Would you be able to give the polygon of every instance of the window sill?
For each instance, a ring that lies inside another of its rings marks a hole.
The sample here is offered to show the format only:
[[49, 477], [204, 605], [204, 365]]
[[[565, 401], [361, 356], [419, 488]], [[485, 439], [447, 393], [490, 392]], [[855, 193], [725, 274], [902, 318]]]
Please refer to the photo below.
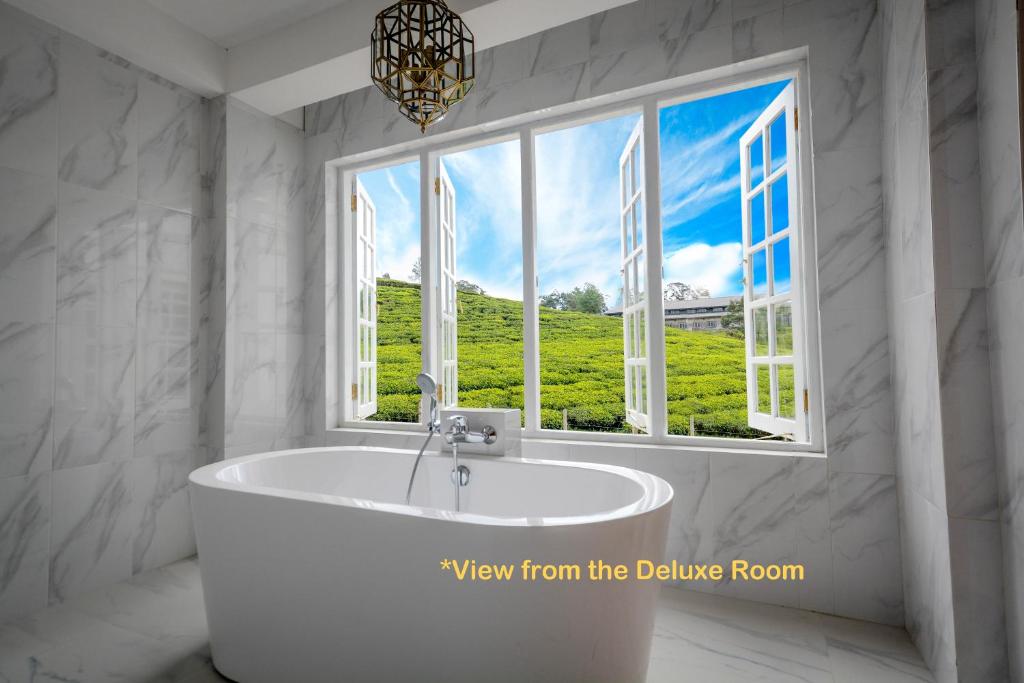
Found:
[[[593, 434], [542, 430], [538, 432], [529, 432], [524, 429], [521, 434], [523, 443], [543, 444], [572, 447], [598, 446], [602, 448], [671, 451], [693, 453], [759, 455], [823, 459], [827, 456], [822, 450], [806, 443], [770, 442], [755, 442], [748, 440], [737, 440], [733, 443], [723, 443], [724, 439], [705, 437], [668, 437], [658, 440], [645, 436]], [[410, 425], [408, 429], [389, 425], [378, 428], [346, 426], [326, 429], [327, 434], [338, 437], [353, 436], [376, 436], [386, 439], [414, 438], [426, 435], [425, 429], [418, 425]], [[383, 444], [386, 448], [395, 446]]]

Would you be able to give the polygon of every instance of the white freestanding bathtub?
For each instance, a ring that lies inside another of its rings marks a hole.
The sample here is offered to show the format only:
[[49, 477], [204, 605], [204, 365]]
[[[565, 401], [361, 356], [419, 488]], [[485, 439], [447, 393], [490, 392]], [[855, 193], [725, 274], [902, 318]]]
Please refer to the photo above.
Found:
[[[653, 475], [611, 466], [485, 457], [460, 458], [472, 473], [461, 495], [462, 512], [452, 512], [451, 458], [428, 453], [421, 463], [410, 507], [403, 502], [415, 451], [358, 447], [294, 450], [243, 457], [203, 467], [190, 475], [190, 490], [214, 664], [224, 676], [243, 683], [387, 682], [641, 682], [646, 674], [659, 583], [652, 581], [586, 581], [586, 563], [591, 560], [634, 566], [637, 559], [663, 560], [672, 494], [671, 486]], [[584, 567], [582, 581], [470, 581], [440, 567], [444, 559], [520, 566], [523, 561]]]

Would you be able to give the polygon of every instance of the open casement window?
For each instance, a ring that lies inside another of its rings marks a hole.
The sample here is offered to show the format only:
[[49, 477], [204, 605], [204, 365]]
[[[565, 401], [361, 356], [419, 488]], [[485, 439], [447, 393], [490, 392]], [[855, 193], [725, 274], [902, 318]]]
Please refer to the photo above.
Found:
[[647, 344], [648, 300], [646, 293], [646, 244], [644, 212], [644, 186], [642, 148], [643, 138], [642, 118], [637, 124], [620, 158], [620, 217], [623, 335], [626, 418], [628, 424], [640, 431], [649, 432], [649, 407], [648, 390], [650, 371]]
[[352, 389], [353, 409], [357, 419], [367, 418], [377, 412], [377, 327], [376, 264], [376, 209], [367, 192], [358, 179], [354, 179], [352, 191], [354, 219], [353, 225], [357, 306], [355, 364], [353, 376], [355, 380]]
[[456, 233], [456, 199], [454, 187], [443, 163], [440, 163], [438, 180], [436, 184], [438, 213], [440, 264], [440, 360], [441, 372], [440, 401], [441, 407], [454, 407], [458, 402], [457, 320]]
[[799, 231], [796, 116], [794, 87], [791, 83], [764, 111], [740, 140], [744, 273], [744, 296], [748, 421], [752, 428], [802, 441], [807, 437], [807, 403], [802, 357], [802, 330], [799, 268], [792, 268], [797, 259]]

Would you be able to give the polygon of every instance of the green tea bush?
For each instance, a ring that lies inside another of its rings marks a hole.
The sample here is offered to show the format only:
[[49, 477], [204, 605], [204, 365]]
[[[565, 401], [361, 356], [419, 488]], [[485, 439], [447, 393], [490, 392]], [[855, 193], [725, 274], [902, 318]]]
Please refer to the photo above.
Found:
[[[631, 432], [625, 416], [621, 318], [540, 307], [540, 333], [541, 427], [561, 430], [565, 409], [570, 430]], [[671, 434], [689, 434], [691, 415], [697, 435], [756, 437], [764, 434], [747, 426], [744, 340], [723, 334], [666, 328], [668, 427]], [[468, 292], [458, 292], [459, 405], [463, 407], [524, 408], [522, 303]], [[383, 279], [378, 281], [378, 411], [372, 420], [412, 422], [418, 419], [419, 390], [414, 381], [421, 368], [420, 285]], [[792, 369], [780, 371], [780, 385], [789, 392], [783, 398], [784, 408], [793, 410]]]

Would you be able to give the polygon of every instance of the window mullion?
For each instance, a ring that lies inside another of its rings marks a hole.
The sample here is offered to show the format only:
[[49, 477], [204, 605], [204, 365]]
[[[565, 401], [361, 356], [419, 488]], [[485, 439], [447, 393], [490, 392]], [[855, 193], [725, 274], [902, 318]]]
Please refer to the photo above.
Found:
[[662, 241], [660, 187], [659, 113], [657, 101], [651, 98], [645, 102], [643, 114], [643, 150], [645, 202], [646, 270], [648, 307], [646, 324], [647, 328], [647, 349], [650, 371], [648, 382], [649, 434], [659, 440], [667, 435], [667, 381], [664, 324], [664, 309], [662, 271], [663, 248]]
[[[421, 249], [420, 262], [421, 336], [421, 364], [424, 372], [431, 374], [435, 379], [439, 379], [438, 348], [438, 324], [435, 280], [437, 245], [437, 198], [433, 190], [434, 185], [433, 178], [437, 177], [438, 163], [436, 156], [425, 150], [420, 156], [419, 164], [420, 172]], [[420, 416], [421, 422], [425, 424], [428, 418], [425, 398], [421, 403]]]
[[534, 433], [540, 430], [539, 310], [536, 265], [536, 204], [534, 154], [535, 137], [531, 129], [525, 129], [520, 132], [521, 175], [522, 252], [523, 256], [523, 341], [525, 429]]

